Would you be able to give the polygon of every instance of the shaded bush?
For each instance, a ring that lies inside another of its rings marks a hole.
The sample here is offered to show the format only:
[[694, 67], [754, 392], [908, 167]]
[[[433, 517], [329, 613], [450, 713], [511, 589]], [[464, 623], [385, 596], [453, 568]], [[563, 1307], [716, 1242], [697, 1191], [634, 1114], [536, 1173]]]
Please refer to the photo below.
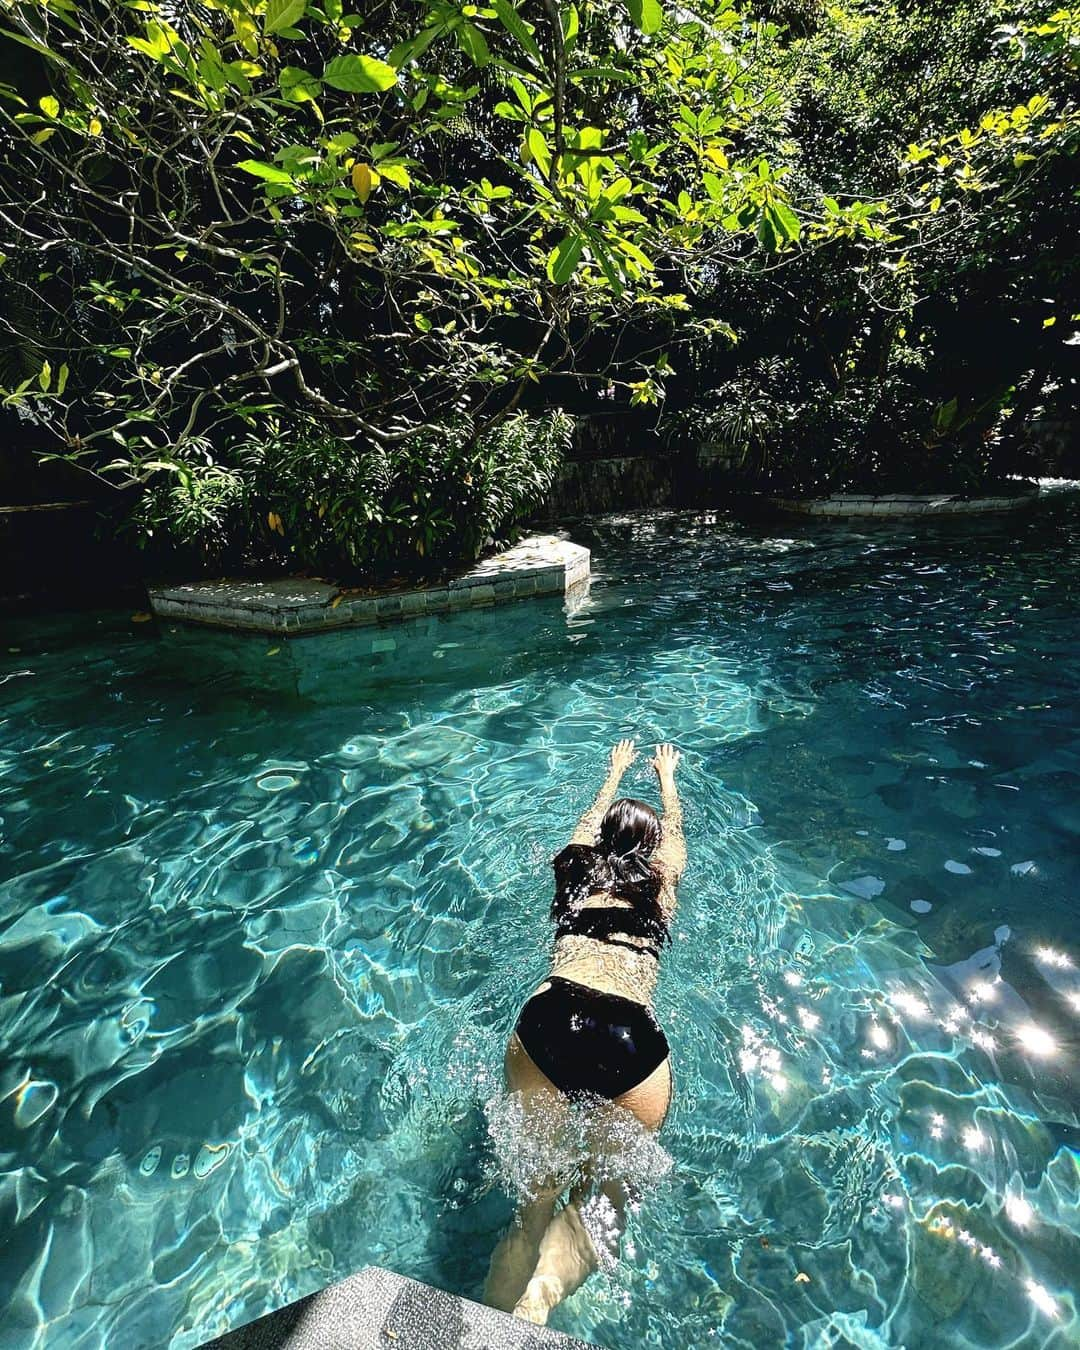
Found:
[[509, 540], [516, 526], [549, 492], [571, 435], [571, 418], [556, 410], [540, 417], [517, 413], [485, 429], [463, 415], [416, 431], [392, 447], [334, 438], [310, 423], [297, 428], [274, 423], [266, 433], [246, 438], [224, 453], [199, 444], [184, 462], [159, 468], [136, 508], [131, 523], [143, 542], [164, 555], [175, 549], [212, 567], [295, 567], [298, 563], [342, 575], [359, 576], [388, 571], [430, 572], [476, 558], [484, 549]]

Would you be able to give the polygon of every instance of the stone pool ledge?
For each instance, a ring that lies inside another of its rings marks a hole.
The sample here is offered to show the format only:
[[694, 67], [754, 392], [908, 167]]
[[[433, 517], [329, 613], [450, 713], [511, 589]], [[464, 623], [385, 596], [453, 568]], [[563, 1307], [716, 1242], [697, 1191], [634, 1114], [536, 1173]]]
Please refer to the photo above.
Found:
[[821, 498], [789, 498], [771, 495], [765, 499], [772, 508], [786, 515], [807, 515], [829, 518], [870, 517], [874, 518], [925, 517], [964, 515], [999, 514], [1029, 507], [1038, 500], [1038, 489], [1028, 492], [1007, 496], [965, 496], [958, 494], [836, 494]]
[[344, 1281], [207, 1343], [203, 1350], [596, 1350], [590, 1344], [535, 1325], [377, 1267], [368, 1267]]
[[483, 561], [464, 574], [421, 589], [390, 588], [356, 593], [328, 582], [309, 579], [241, 580], [222, 579], [149, 589], [150, 608], [160, 618], [277, 635], [297, 635], [476, 608], [506, 600], [574, 592], [587, 583], [590, 575], [590, 550], [554, 535], [535, 535]]

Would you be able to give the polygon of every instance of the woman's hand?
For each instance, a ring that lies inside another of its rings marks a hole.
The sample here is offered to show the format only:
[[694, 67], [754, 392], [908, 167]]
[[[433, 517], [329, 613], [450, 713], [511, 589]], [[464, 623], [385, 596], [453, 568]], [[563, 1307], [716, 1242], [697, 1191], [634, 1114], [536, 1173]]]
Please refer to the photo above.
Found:
[[612, 771], [621, 774], [629, 767], [635, 758], [636, 753], [633, 740], [625, 739], [618, 742], [611, 751], [611, 765]]
[[673, 745], [665, 743], [656, 746], [655, 755], [651, 762], [661, 782], [674, 782], [675, 770], [681, 757], [680, 753]]

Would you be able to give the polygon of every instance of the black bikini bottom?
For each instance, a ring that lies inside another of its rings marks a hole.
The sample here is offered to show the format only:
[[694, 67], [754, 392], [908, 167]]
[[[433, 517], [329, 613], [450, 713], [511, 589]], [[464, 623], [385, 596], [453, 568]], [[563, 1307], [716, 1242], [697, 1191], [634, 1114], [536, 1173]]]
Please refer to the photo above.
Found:
[[649, 1009], [639, 1002], [602, 992], [559, 977], [550, 977], [548, 987], [527, 1001], [515, 1029], [528, 1055], [559, 1090], [569, 1096], [591, 1093], [612, 1099], [643, 1082], [668, 1056], [669, 1048], [665, 1035]]

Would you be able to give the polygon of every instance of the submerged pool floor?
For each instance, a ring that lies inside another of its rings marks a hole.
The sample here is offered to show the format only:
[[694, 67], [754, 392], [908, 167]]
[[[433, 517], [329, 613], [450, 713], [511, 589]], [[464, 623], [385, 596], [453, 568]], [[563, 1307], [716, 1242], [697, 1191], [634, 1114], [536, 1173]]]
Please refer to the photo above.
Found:
[[[594, 552], [592, 594], [570, 614], [556, 598], [391, 628], [374, 658], [349, 632], [287, 643], [135, 624], [124, 613], [7, 624], [0, 649], [0, 1347], [187, 1347], [372, 1262], [475, 1298], [510, 1207], [501, 1054], [519, 1004], [548, 968], [549, 860], [597, 789], [610, 743], [623, 736], [680, 745], [690, 861], [657, 1004], [675, 1054], [676, 1102], [657, 1146], [629, 1159], [645, 1191], [616, 1269], [598, 1275], [556, 1314], [555, 1326], [613, 1349], [798, 1346], [1076, 1346], [1080, 1243], [1080, 939], [1077, 921], [1080, 874], [1080, 512], [1062, 500], [1024, 521], [912, 527], [788, 526], [785, 534], [679, 515], [598, 520], [576, 533]], [[656, 800], [643, 754], [623, 790]]]

